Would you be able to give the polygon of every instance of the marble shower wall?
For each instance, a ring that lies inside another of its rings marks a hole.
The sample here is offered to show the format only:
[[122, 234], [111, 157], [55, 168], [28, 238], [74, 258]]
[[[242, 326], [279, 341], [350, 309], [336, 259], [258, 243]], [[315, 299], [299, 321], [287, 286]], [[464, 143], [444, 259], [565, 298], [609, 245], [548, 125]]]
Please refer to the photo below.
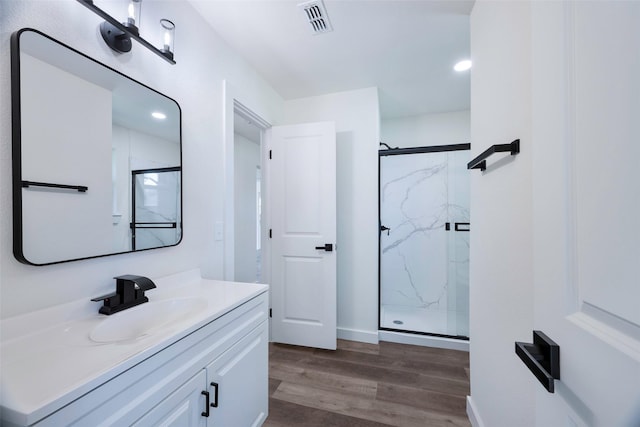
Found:
[[[423, 332], [468, 336], [468, 298], [469, 232], [455, 231], [455, 222], [469, 223], [469, 178], [466, 166], [469, 151], [447, 152], [385, 156], [381, 158], [380, 186], [381, 224], [391, 229], [381, 234], [381, 326], [399, 329], [404, 327], [391, 323], [391, 311], [395, 320], [401, 320], [402, 314], [414, 318], [421, 315], [424, 324], [413, 328]], [[447, 231], [444, 226], [449, 221], [452, 230]]]

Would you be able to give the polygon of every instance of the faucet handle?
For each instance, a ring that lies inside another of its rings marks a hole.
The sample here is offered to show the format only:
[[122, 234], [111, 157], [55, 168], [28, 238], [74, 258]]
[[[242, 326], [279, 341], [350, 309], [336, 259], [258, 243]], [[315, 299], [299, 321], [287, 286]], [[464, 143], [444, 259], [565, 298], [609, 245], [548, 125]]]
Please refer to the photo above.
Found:
[[120, 296], [116, 293], [110, 293], [112, 294], [108, 294], [97, 297], [91, 299], [92, 302], [99, 302], [107, 300], [106, 302], [109, 302], [110, 300]]
[[116, 293], [110, 293], [112, 294], [103, 295], [99, 297], [93, 298], [92, 297], [91, 301], [96, 302], [103, 302], [103, 306], [100, 307], [99, 312], [105, 314], [111, 314], [112, 310], [121, 304], [121, 296]]

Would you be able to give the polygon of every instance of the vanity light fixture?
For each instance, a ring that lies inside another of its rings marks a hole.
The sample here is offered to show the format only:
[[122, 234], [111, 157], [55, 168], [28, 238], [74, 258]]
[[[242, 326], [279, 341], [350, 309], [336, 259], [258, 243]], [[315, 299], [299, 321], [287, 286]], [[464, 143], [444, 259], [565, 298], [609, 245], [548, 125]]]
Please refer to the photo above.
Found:
[[163, 120], [167, 118], [166, 114], [163, 113], [158, 111], [155, 111], [151, 113], [152, 117], [159, 120]]
[[139, 31], [141, 7], [142, 0], [129, 0], [127, 21], [122, 23], [94, 4], [94, 0], [76, 0], [80, 3], [101, 17], [106, 20], [100, 26], [100, 32], [107, 45], [112, 49], [118, 52], [130, 52], [132, 45], [131, 39], [135, 39], [144, 46], [156, 54], [172, 64], [176, 63], [173, 57], [173, 39], [171, 39], [169, 55], [164, 48], [160, 50], [141, 37]]
[[472, 65], [472, 61], [470, 60], [463, 60], [455, 64], [454, 69], [455, 71], [460, 72], [466, 71], [470, 69]]

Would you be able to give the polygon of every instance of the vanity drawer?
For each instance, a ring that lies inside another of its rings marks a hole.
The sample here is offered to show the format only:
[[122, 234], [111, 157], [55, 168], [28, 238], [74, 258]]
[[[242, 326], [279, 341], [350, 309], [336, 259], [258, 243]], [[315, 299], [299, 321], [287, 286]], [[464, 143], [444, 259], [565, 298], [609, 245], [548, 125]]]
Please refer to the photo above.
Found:
[[171, 344], [147, 359], [101, 385], [90, 392], [36, 423], [37, 426], [88, 426], [107, 426], [132, 424], [240, 340], [267, 321], [268, 309], [268, 293], [263, 293], [181, 339]]

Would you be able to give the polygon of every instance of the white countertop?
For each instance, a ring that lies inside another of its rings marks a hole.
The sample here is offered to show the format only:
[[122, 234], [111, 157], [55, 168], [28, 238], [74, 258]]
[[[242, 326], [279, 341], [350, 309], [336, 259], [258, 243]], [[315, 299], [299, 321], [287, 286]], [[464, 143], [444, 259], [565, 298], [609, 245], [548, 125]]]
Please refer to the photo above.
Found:
[[[121, 373], [187, 335], [258, 295], [268, 290], [268, 285], [199, 279], [199, 271], [196, 275], [192, 272], [153, 280], [158, 288], [145, 292], [151, 302], [108, 316], [97, 313], [101, 304], [82, 300], [0, 321], [1, 340], [0, 345], [0, 407], [3, 419], [26, 424], [34, 423], [53, 411], [69, 403], [113, 377]], [[205, 301], [204, 309], [174, 321], [160, 331], [134, 339], [110, 343], [97, 343], [88, 338], [92, 330], [103, 321], [152, 303], [170, 299], [195, 297]]]

